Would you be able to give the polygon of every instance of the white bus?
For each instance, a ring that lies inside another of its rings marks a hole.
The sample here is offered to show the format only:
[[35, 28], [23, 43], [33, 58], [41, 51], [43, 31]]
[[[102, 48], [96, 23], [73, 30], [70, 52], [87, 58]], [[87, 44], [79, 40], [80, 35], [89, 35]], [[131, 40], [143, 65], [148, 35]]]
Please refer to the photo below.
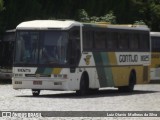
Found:
[[159, 81], [160, 79], [160, 32], [152, 32], [150, 33], [152, 44], [152, 52], [151, 57], [152, 55], [151, 59], [152, 57], [151, 66], [151, 83], [154, 83], [155, 81], [155, 83]]
[[16, 41], [14, 61], [13, 68], [13, 80], [12, 84], [14, 89], [32, 89], [33, 96], [37, 96], [40, 94], [40, 90], [72, 90], [77, 92], [78, 94], [83, 95], [87, 94], [89, 90], [99, 89], [105, 87], [116, 87], [122, 91], [133, 91], [134, 85], [148, 83], [150, 79], [149, 78], [149, 74], [150, 72], [149, 67], [151, 58], [150, 41], [150, 33], [149, 28], [145, 26], [141, 26], [123, 25], [110, 25], [102, 24], [82, 23], [74, 21], [64, 20], [65, 21], [49, 20], [37, 20], [20, 23], [17, 27], [16, 30]]

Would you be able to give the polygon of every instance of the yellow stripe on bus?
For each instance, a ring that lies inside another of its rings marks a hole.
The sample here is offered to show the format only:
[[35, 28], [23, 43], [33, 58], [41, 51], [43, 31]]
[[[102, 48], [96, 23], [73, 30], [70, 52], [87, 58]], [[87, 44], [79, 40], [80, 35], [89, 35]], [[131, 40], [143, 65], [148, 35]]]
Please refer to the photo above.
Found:
[[63, 68], [54, 68], [52, 72], [52, 74], [60, 74], [60, 73], [62, 69]]
[[117, 61], [115, 52], [109, 52], [108, 55], [109, 55], [109, 59], [110, 65], [117, 65]]

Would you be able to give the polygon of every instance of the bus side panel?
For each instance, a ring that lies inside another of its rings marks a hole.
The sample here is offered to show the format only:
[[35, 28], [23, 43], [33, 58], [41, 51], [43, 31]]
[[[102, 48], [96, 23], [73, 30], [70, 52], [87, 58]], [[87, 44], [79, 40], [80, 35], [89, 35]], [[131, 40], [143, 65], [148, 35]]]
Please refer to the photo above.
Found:
[[121, 86], [127, 86], [128, 85], [128, 81], [130, 72], [130, 68], [128, 67], [112, 67], [113, 79], [116, 87]]
[[97, 65], [95, 65], [94, 54], [93, 56], [92, 52], [84, 52], [86, 53], [82, 53], [82, 55], [79, 65], [79, 69], [81, 72], [81, 76], [83, 72], [87, 72], [89, 79], [89, 88], [100, 88], [100, 86], [98, 78], [97, 70], [95, 66]]
[[101, 87], [107, 87], [114, 86], [113, 76], [112, 72], [112, 68], [108, 65], [110, 65], [109, 57], [107, 52], [94, 52], [93, 55], [95, 63], [96, 71], [97, 71], [98, 79], [100, 86]]
[[80, 71], [78, 67], [75, 71], [75, 72], [72, 73], [71, 71], [69, 75], [68, 86], [68, 90], [79, 90], [79, 86], [82, 73]]
[[136, 84], [141, 84], [148, 83], [149, 76], [145, 73], [144, 72], [144, 66], [130, 66], [126, 67], [114, 67], [112, 68], [112, 72], [114, 77], [113, 78], [115, 85], [116, 86], [127, 86], [129, 84], [129, 80], [130, 74], [132, 70], [135, 70], [136, 74]]
[[[134, 65], [122, 65], [118, 63], [118, 59], [115, 52], [108, 52], [110, 53], [104, 52], [97, 52], [93, 53], [94, 58], [97, 72], [98, 76], [99, 84], [100, 82], [100, 87], [110, 87], [127, 86], [129, 83], [129, 79], [131, 71], [134, 70], [140, 73], [137, 77], [138, 81], [141, 80], [143, 80], [143, 66], [139, 66], [132, 64]], [[137, 82], [140, 83], [142, 82]]]
[[[148, 53], [139, 53], [117, 52], [119, 53], [113, 52], [92, 52], [94, 53], [83, 54], [80, 64], [82, 66], [86, 69], [89, 74], [90, 83], [92, 88], [97, 87], [97, 80], [99, 83], [99, 87], [109, 87], [128, 86], [129, 82], [129, 78], [132, 70], [134, 70], [136, 74], [136, 84], [138, 84], [147, 83], [149, 78], [148, 71], [149, 70], [148, 66], [144, 66], [143, 64], [149, 64]], [[147, 60], [145, 61], [141, 61], [141, 56], [147, 56]], [[120, 62], [120, 56], [125, 57], [127, 56], [129, 58], [124, 59], [122, 60], [124, 61]], [[95, 68], [95, 72], [93, 69], [90, 68]], [[123, 60], [127, 60], [126, 62]]]
[[151, 75], [151, 80], [156, 80], [160, 79], [160, 53], [156, 52], [152, 52], [152, 56], [151, 69], [150, 73]]
[[92, 89], [96, 88], [100, 88], [99, 80], [98, 79], [98, 75], [96, 70], [94, 66], [93, 68], [87, 68], [83, 71], [87, 71], [87, 72], [89, 76], [89, 88], [93, 88]]
[[118, 66], [117, 58], [116, 57], [116, 53], [114, 52], [109, 52], [108, 55], [109, 55], [109, 59], [112, 70], [114, 85], [115, 86], [124, 86], [128, 85], [128, 81], [130, 72], [130, 67], [126, 66]]

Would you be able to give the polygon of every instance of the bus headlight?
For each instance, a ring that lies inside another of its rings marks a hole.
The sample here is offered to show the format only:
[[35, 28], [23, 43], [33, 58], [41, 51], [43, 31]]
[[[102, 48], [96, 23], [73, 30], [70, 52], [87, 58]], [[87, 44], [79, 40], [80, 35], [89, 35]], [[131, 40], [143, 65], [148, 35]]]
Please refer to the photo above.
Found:
[[22, 81], [15, 81], [15, 84], [22, 84]]

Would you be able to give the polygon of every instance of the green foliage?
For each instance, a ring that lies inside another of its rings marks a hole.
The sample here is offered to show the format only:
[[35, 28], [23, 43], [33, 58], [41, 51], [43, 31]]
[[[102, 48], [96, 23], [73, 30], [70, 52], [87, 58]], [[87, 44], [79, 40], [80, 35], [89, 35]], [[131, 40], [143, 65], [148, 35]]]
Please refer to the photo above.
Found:
[[90, 19], [87, 12], [83, 9], [80, 9], [78, 13], [79, 15], [78, 16], [80, 21], [85, 22], [89, 22], [90, 20]]
[[99, 18], [102, 20], [100, 21], [109, 22], [113, 24], [117, 23], [116, 22], [116, 17], [112, 11], [109, 12], [109, 13]]
[[115, 14], [111, 11], [107, 14], [103, 16], [98, 17], [96, 16], [89, 17], [88, 13], [83, 9], [80, 9], [79, 12], [79, 20], [83, 22], [108, 22], [114, 24], [116, 23], [116, 16], [113, 15]]
[[0, 41], [2, 37], [1, 35], [3, 32], [4, 31], [3, 26], [3, 17], [4, 5], [4, 1], [2, 0], [0, 0]]
[[134, 25], [146, 25], [144, 21], [142, 20], [138, 20], [140, 21], [136, 21], [135, 20]]
[[41, 17], [41, 4], [36, 0], [7, 0], [6, 4], [5, 5], [6, 10], [4, 12], [4, 21], [5, 21], [4, 23], [6, 27], [6, 29], [12, 29], [16, 27], [20, 22], [34, 19], [37, 19]]
[[160, 32], [160, 4], [151, 4], [151, 5], [150, 9], [151, 7], [150, 12], [150, 22], [149, 20], [151, 28], [157, 30], [159, 30]]
[[4, 4], [3, 0], [0, 0], [0, 13], [4, 8], [3, 6]]
[[93, 16], [91, 17], [90, 18], [90, 22], [100, 22], [100, 17]]
[[92, 21], [93, 22], [98, 22], [102, 21], [105, 22], [109, 22], [113, 24], [117, 23], [118, 24], [133, 24], [131, 23], [139, 24], [143, 24], [143, 22], [146, 24], [155, 31], [160, 31], [160, 0], [0, 0], [0, 30], [11, 29], [15, 28], [20, 22], [29, 20], [38, 19], [72, 19], [81, 21], [86, 22]]

